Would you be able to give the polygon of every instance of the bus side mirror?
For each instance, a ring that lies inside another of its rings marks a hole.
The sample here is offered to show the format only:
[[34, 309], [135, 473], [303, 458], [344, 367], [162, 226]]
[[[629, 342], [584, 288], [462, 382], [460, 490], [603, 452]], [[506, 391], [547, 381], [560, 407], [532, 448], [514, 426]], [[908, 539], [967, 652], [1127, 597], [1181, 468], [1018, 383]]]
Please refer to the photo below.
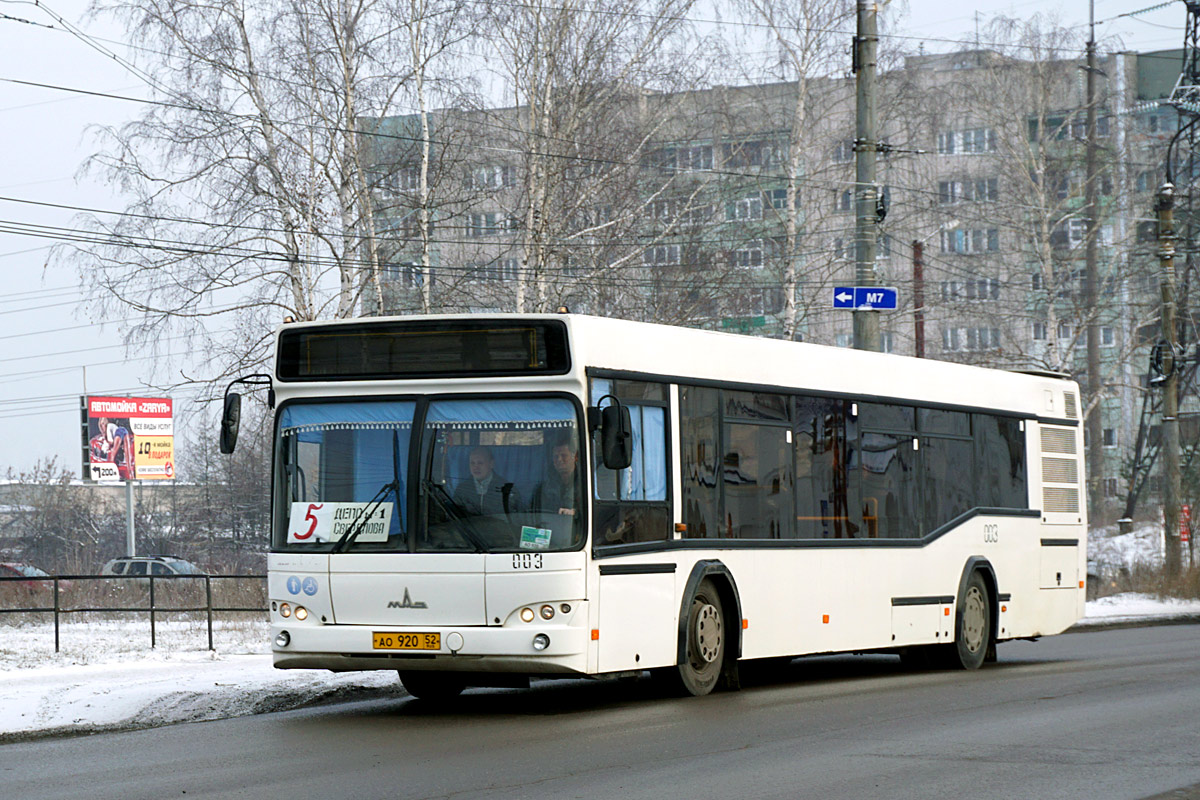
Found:
[[233, 453], [235, 449], [240, 425], [240, 394], [235, 392], [229, 392], [225, 395], [223, 413], [220, 430], [220, 452], [227, 455]]
[[600, 433], [602, 458], [604, 466], [612, 470], [621, 470], [629, 467], [632, 462], [632, 429], [630, 413], [628, 408], [614, 403], [601, 409]]

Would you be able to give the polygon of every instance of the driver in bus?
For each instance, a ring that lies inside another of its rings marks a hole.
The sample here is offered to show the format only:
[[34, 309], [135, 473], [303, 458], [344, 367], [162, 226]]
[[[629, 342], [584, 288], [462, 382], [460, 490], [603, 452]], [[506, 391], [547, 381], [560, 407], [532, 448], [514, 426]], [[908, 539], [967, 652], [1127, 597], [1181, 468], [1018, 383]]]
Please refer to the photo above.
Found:
[[536, 511], [566, 515], [575, 515], [577, 485], [576, 480], [576, 470], [578, 461], [577, 442], [569, 434], [565, 434], [556, 439], [552, 449], [552, 474], [535, 488], [532, 498], [531, 508]]
[[494, 471], [494, 457], [489, 447], [479, 446], [471, 451], [468, 461], [470, 477], [459, 483], [454, 492], [453, 499], [458, 506], [468, 513], [478, 515], [494, 515], [507, 514], [520, 509], [519, 498], [512, 484]]

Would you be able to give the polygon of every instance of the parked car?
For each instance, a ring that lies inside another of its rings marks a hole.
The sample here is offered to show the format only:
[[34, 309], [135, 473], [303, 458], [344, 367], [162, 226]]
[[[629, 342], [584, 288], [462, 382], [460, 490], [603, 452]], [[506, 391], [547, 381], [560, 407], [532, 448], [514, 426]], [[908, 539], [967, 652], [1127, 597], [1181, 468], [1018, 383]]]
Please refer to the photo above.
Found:
[[6, 562], [0, 564], [0, 578], [28, 578], [32, 580], [12, 581], [0, 581], [0, 586], [9, 585], [15, 585], [30, 589], [52, 586], [52, 580], [34, 580], [38, 579], [47, 579], [51, 577], [45, 571], [27, 564]]
[[101, 569], [101, 575], [114, 576], [135, 576], [202, 575], [206, 574], [189, 561], [173, 556], [152, 555], [146, 556], [118, 557], [109, 561]]

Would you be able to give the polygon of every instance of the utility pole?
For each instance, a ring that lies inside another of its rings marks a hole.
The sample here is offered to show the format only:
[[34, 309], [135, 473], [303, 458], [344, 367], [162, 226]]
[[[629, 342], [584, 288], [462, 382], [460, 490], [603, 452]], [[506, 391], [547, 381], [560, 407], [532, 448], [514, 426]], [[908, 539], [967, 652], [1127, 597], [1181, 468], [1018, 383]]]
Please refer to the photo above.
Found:
[[1086, 428], [1090, 445], [1087, 454], [1088, 478], [1086, 487], [1091, 509], [1098, 511], [1103, 499], [1100, 489], [1104, 472], [1103, 413], [1100, 399], [1104, 388], [1101, 378], [1099, 309], [1098, 305], [1097, 224], [1098, 217], [1097, 198], [1097, 148], [1096, 46], [1094, 34], [1094, 1], [1089, 4], [1090, 31], [1086, 49], [1086, 114], [1085, 201], [1086, 205], [1085, 252], [1085, 312], [1087, 316], [1086, 358], [1087, 380], [1087, 402], [1084, 407], [1090, 409], [1086, 419]]
[[[855, 286], [877, 286], [875, 268], [878, 215], [878, 188], [876, 184], [876, 157], [878, 146], [876, 135], [876, 110], [877, 8], [876, 0], [857, 0], [857, 34], [854, 39], [853, 68], [856, 75], [856, 136], [854, 144], [856, 159], [856, 182], [855, 186], [856, 208], [856, 253]], [[881, 351], [881, 346], [878, 312], [855, 309], [853, 315], [854, 347], [862, 350]]]
[[924, 242], [920, 240], [912, 241], [913, 261], [912, 265], [913, 277], [914, 335], [914, 351], [917, 358], [925, 358], [925, 329], [923, 255]]
[[1174, 185], [1168, 182], [1163, 184], [1158, 191], [1155, 205], [1158, 221], [1158, 254], [1161, 264], [1161, 308], [1162, 340], [1160, 344], [1163, 399], [1162, 406], [1163, 492], [1165, 553], [1165, 570], [1168, 578], [1179, 576], [1181, 568], [1181, 546], [1179, 534], [1180, 500], [1181, 491], [1180, 444], [1178, 422], [1178, 381], [1175, 279]]

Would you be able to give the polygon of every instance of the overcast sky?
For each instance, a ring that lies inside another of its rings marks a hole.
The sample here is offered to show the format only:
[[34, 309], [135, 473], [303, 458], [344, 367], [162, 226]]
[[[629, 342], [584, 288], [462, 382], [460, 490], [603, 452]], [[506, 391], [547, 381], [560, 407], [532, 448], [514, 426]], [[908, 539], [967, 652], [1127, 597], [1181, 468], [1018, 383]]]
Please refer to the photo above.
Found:
[[[78, 398], [85, 388], [90, 394], [153, 395], [151, 386], [167, 384], [178, 374], [178, 365], [154, 363], [121, 347], [122, 322], [89, 319], [80, 301], [84, 293], [76, 274], [44, 266], [54, 239], [13, 232], [34, 225], [71, 228], [74, 211], [34, 203], [109, 209], [122, 208], [121, 198], [96, 182], [76, 179], [80, 164], [95, 148], [88, 125], [118, 125], [140, 111], [135, 103], [12, 83], [22, 81], [110, 94], [145, 96], [145, 85], [105, 54], [64, 30], [55, 16], [77, 25], [102, 46], [125, 57], [122, 29], [84, 20], [86, 0], [49, 0], [49, 4], [27, 0], [0, 0], [0, 198], [0, 385], [0, 478], [11, 468], [21, 473], [52, 457], [78, 473], [80, 457]], [[976, 29], [996, 13], [1023, 18], [1040, 10], [1059, 14], [1061, 24], [1087, 27], [1087, 2], [1005, 2], [949, 3], [944, 0], [910, 0], [898, 34], [923, 42], [928, 51], [943, 51], [974, 42]], [[1181, 47], [1185, 17], [1184, 3], [1132, 17], [1119, 16], [1158, 4], [1149, 0], [1096, 2], [1097, 39], [1120, 36], [1125, 49], [1142, 51]]]

